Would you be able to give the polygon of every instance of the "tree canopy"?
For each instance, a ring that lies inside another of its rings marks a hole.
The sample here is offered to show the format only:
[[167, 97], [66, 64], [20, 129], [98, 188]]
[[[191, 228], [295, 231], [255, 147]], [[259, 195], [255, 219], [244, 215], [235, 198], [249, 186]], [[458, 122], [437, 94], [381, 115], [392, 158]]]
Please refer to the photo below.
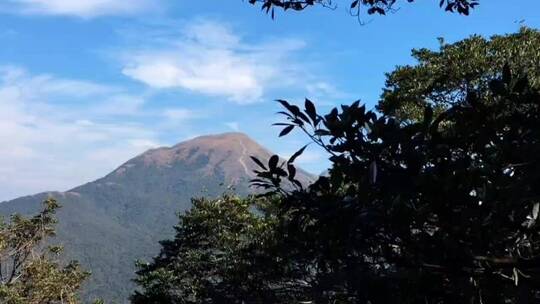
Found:
[[401, 119], [421, 119], [425, 106], [429, 105], [439, 112], [447, 109], [453, 105], [464, 103], [469, 90], [474, 90], [489, 93], [486, 89], [490, 81], [500, 75], [504, 65], [508, 63], [513, 73], [523, 72], [527, 74], [532, 88], [540, 88], [540, 31], [524, 27], [517, 33], [505, 35], [496, 35], [488, 39], [475, 35], [471, 37], [451, 44], [445, 43], [443, 39], [439, 38], [441, 44], [439, 50], [435, 51], [423, 48], [413, 50], [412, 55], [418, 62], [414, 65], [400, 66], [387, 75], [386, 84], [378, 106], [378, 110]]
[[55, 200], [49, 199], [44, 202], [44, 210], [30, 219], [19, 215], [13, 215], [8, 223], [0, 222], [0, 302], [8, 304], [57, 304], [66, 303], [73, 304], [78, 303], [78, 291], [84, 280], [88, 277], [89, 273], [83, 271], [77, 262], [73, 261], [62, 266], [58, 258], [63, 248], [56, 246], [46, 246], [45, 241], [56, 233], [54, 229], [56, 222], [54, 215], [59, 206]]
[[[306, 262], [305, 281], [311, 282], [313, 301], [318, 304], [339, 301], [358, 303], [387, 303], [400, 299], [400, 303], [527, 303], [532, 299], [540, 299], [539, 246], [540, 229], [537, 223], [540, 207], [540, 167], [540, 92], [531, 86], [526, 76], [515, 75], [507, 65], [499, 78], [490, 81], [487, 95], [483, 88], [469, 91], [463, 102], [435, 115], [430, 107], [425, 108], [422, 121], [402, 123], [392, 117], [368, 111], [357, 102], [319, 117], [310, 102], [306, 101], [305, 110], [281, 100], [287, 110], [284, 114], [290, 124], [305, 131], [312, 140], [329, 152], [333, 165], [329, 177], [322, 177], [308, 190], [291, 192], [283, 198], [281, 219], [288, 232], [282, 240], [290, 246], [285, 254], [292, 260]], [[281, 174], [269, 170], [262, 172], [261, 177]]]
[[242, 199], [229, 194], [216, 199], [192, 199], [193, 205], [191, 210], [179, 216], [179, 225], [175, 227], [176, 235], [174, 239], [161, 242], [162, 248], [161, 253], [150, 263], [138, 262], [139, 268], [137, 282], [142, 288], [142, 292], [136, 292], [132, 297], [132, 302], [141, 304], [162, 303], [274, 303], [275, 298], [271, 291], [270, 284], [272, 273], [278, 269], [256, 268], [262, 265], [277, 265], [270, 252], [260, 250], [268, 247], [267, 241], [273, 239], [274, 227], [276, 220], [271, 210], [270, 200], [259, 200], [252, 198]]

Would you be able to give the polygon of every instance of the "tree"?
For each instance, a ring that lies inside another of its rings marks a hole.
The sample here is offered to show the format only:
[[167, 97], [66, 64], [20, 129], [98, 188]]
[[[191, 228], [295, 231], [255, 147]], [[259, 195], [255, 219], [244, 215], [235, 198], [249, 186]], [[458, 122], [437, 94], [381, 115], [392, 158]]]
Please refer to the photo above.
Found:
[[[282, 196], [279, 227], [286, 232], [281, 241], [289, 247], [280, 255], [305, 266], [304, 281], [309, 283], [308, 295], [314, 303], [344, 302], [349, 303], [528, 303], [540, 301], [540, 226], [537, 222], [540, 212], [540, 91], [529, 82], [526, 72], [517, 73], [507, 64], [498, 77], [490, 80], [487, 86], [471, 86], [462, 101], [437, 114], [427, 105], [420, 120], [401, 122], [390, 115], [378, 115], [356, 102], [320, 116], [312, 102], [306, 99], [304, 110], [283, 100], [286, 133], [296, 128], [306, 133], [310, 139], [327, 151], [333, 164], [329, 177], [322, 177], [308, 189], [291, 191]], [[279, 166], [260, 171], [259, 177], [266, 180], [272, 194], [287, 192], [279, 185], [289, 177], [278, 170]]]
[[[176, 235], [174, 240], [161, 241], [162, 248], [161, 253], [150, 263], [139, 262], [136, 282], [142, 288], [132, 296], [132, 303], [252, 303], [288, 303], [283, 298], [291, 299], [295, 298], [283, 287], [272, 283], [274, 278], [283, 279], [285, 271], [280, 271], [279, 263], [267, 248], [274, 237], [275, 214], [273, 214], [271, 200], [250, 198], [244, 199], [228, 195], [215, 199], [193, 199], [193, 208], [180, 216], [179, 225], [175, 227]], [[274, 267], [268, 268], [257, 268], [262, 265]]]
[[44, 210], [32, 218], [28, 218], [18, 215], [13, 215], [8, 223], [0, 223], [0, 302], [8, 304], [31, 304], [78, 303], [77, 292], [83, 282], [90, 274], [82, 270], [78, 263], [73, 261], [63, 267], [57, 259], [63, 248], [56, 246], [46, 246], [45, 241], [55, 233], [54, 228], [56, 221], [54, 215], [59, 206], [54, 199], [49, 199], [44, 202]]
[[494, 78], [499, 77], [504, 65], [508, 63], [513, 73], [523, 71], [527, 74], [533, 88], [540, 88], [540, 31], [524, 27], [517, 33], [506, 35], [497, 35], [487, 39], [477, 35], [448, 45], [440, 38], [441, 44], [440, 49], [436, 51], [422, 48], [413, 50], [411, 55], [419, 62], [415, 65], [398, 66], [393, 72], [387, 74], [386, 84], [378, 107], [379, 111], [396, 117], [401, 120], [408, 119], [418, 120], [422, 118], [424, 108], [428, 105], [434, 108], [436, 112], [441, 112], [452, 106], [465, 102], [468, 90], [475, 90], [488, 93], [487, 87]]
[[[336, 7], [335, 1], [329, 0], [249, 0], [250, 4], [255, 5], [260, 3], [262, 10], [271, 13], [273, 19], [274, 17], [276, 8], [281, 9], [285, 11], [290, 10], [301, 11], [314, 6], [320, 6], [334, 8]], [[392, 11], [394, 6], [399, 1], [395, 0], [351, 0], [349, 6], [351, 14], [359, 17], [364, 11], [368, 14], [376, 14], [385, 15], [388, 11]], [[439, 6], [450, 12], [457, 12], [464, 15], [469, 15], [470, 11], [479, 4], [480, 0], [439, 0]], [[407, 0], [407, 2], [414, 2], [414, 0]]]

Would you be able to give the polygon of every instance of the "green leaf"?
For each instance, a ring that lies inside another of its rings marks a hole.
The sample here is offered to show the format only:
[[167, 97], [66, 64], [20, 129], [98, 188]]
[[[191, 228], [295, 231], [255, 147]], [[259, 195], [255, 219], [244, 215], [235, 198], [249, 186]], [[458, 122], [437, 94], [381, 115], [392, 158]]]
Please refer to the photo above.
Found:
[[257, 158], [253, 156], [250, 156], [250, 157], [252, 160], [254, 162], [260, 167], [265, 170], [267, 170], [267, 169], [261, 161]]
[[279, 159], [279, 156], [277, 155], [273, 155], [269, 160], [268, 164], [269, 168], [271, 171], [275, 171], [275, 170], [277, 167]]
[[296, 175], [296, 170], [295, 166], [290, 163], [287, 164], [288, 174], [288, 176], [289, 180], [293, 181]]
[[282, 137], [288, 134], [293, 130], [295, 126], [294, 125], [290, 125], [286, 127], [280, 132], [279, 137]]
[[302, 154], [308, 145], [306, 145], [292, 155], [289, 159], [288, 161], [289, 165], [290, 163], [294, 163], [294, 162], [298, 156], [299, 157]]
[[305, 111], [308, 115], [311, 120], [312, 120], [314, 126], [317, 122], [317, 114], [316, 109], [314, 105], [310, 100], [306, 98], [305, 101]]

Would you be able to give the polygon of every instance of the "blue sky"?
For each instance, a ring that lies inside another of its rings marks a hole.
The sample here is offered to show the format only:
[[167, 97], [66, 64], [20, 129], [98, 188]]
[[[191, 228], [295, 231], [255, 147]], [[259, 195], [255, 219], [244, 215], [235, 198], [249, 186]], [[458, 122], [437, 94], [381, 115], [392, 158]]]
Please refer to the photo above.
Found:
[[[269, 126], [280, 118], [272, 114], [280, 109], [273, 100], [279, 98], [301, 103], [308, 96], [323, 110], [359, 99], [373, 107], [384, 83], [384, 74], [398, 65], [413, 63], [409, 51], [416, 47], [438, 48], [437, 37], [444, 37], [449, 43], [477, 33], [485, 36], [513, 32], [522, 24], [536, 28], [540, 27], [540, 1], [484, 0], [470, 17], [448, 14], [439, 9], [436, 0], [419, 0], [414, 4], [402, 3], [396, 13], [383, 17], [364, 16], [365, 25], [360, 25], [356, 19], [347, 15], [345, 1], [340, 1], [336, 10], [317, 8], [301, 13], [279, 13], [274, 21], [242, 0], [215, 1], [153, 0], [2, 0], [0, 6], [0, 138], [0, 200], [48, 190], [65, 190], [103, 176], [125, 161], [149, 148], [172, 145], [198, 135], [235, 131], [244, 132], [273, 151], [286, 156], [308, 142], [298, 133], [281, 140], [277, 138], [279, 130]], [[315, 173], [321, 172], [328, 164], [323, 153], [313, 147], [299, 160], [301, 166]]]

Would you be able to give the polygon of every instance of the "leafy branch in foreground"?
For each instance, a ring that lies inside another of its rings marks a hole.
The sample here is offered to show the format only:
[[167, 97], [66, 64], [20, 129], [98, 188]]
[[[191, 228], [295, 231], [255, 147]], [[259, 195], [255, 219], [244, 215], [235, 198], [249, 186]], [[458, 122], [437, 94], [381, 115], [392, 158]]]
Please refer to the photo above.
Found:
[[[330, 0], [248, 0], [251, 5], [261, 4], [261, 9], [274, 18], [275, 16], [275, 9], [280, 9], [284, 11], [291, 10], [298, 11], [302, 11], [314, 6], [319, 6], [331, 8], [336, 8], [337, 6], [336, 1]], [[388, 12], [393, 10], [397, 0], [350, 0], [349, 9], [351, 14], [357, 17], [364, 13], [371, 15], [374, 14], [384, 15]], [[469, 15], [471, 9], [473, 9], [479, 4], [480, 0], [441, 0], [437, 3], [448, 12], [456, 12], [463, 15]], [[414, 0], [407, 0], [407, 2], [414, 2]]]

